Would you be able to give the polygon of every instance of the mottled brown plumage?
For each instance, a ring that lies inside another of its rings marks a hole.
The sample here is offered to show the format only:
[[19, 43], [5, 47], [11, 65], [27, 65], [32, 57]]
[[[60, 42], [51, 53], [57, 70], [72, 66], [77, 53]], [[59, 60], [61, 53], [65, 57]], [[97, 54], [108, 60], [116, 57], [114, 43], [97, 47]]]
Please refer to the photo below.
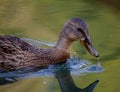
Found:
[[89, 33], [88, 35], [88, 30], [87, 26], [85, 22], [79, 18], [73, 18], [69, 20], [68, 20], [65, 24], [58, 41], [56, 46], [52, 48], [48, 49], [39, 48], [39, 47], [31, 45], [31, 44], [24, 41], [20, 38], [12, 36], [0, 36], [0, 68], [7, 71], [15, 70], [20, 69], [27, 67], [31, 67], [29, 66], [36, 67], [42, 67], [47, 66], [51, 64], [57, 64], [55, 63], [65, 62], [70, 56], [70, 52], [69, 48], [73, 41], [79, 41], [83, 43], [81, 44], [85, 44], [84, 45], [88, 50], [91, 54], [97, 57], [98, 55], [97, 51], [94, 49], [90, 40]]

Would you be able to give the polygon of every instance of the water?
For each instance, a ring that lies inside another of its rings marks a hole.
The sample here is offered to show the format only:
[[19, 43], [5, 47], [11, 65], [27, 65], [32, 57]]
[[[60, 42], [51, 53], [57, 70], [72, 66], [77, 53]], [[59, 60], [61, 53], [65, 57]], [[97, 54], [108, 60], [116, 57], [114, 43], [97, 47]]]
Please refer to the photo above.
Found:
[[[61, 92], [60, 86], [62, 89], [63, 87], [59, 84], [63, 83], [65, 89], [67, 90], [65, 84], [77, 91], [76, 86], [80, 88], [86, 88], [89, 84], [96, 85], [88, 88], [89, 90], [95, 87], [94, 92], [120, 92], [119, 82], [120, 84], [120, 72], [119, 68], [120, 64], [120, 41], [119, 43], [120, 35], [119, 37], [120, 31], [120, 16], [119, 18], [120, 13], [119, 9], [113, 8], [108, 5], [103, 5], [105, 4], [96, 1], [92, 2], [81, 0], [74, 1], [74, 0], [67, 1], [67, 0], [62, 1], [58, 0], [35, 0], [31, 1], [27, 0], [2, 0], [0, 6], [0, 35], [15, 35], [22, 38], [27, 41], [30, 37], [29, 41], [31, 44], [47, 48], [49, 48], [55, 45], [58, 38], [63, 25], [69, 18], [74, 17], [80, 17], [84, 19], [87, 23], [89, 27], [89, 32], [94, 46], [100, 54], [100, 60], [95, 58], [88, 54], [86, 50], [81, 46], [77, 43], [72, 44], [71, 53], [71, 57], [66, 64], [58, 66], [50, 66], [44, 69], [32, 72], [28, 69], [27, 73], [20, 71], [11, 72], [6, 74], [0, 74], [1, 78], [0, 80], [2, 83], [6, 83], [6, 85], [0, 86], [0, 92], [27, 92], [25, 91], [34, 92]], [[97, 85], [99, 78], [99, 85]], [[79, 60], [78, 55], [80, 58]], [[33, 39], [38, 39], [36, 40]]]
[[52, 43], [45, 41], [39, 41], [28, 38], [20, 38], [23, 40], [27, 42], [28, 42], [33, 45], [43, 47], [41, 46], [52, 47], [56, 45], [56, 42], [50, 42]]
[[[99, 58], [100, 57], [95, 58], [97, 59], [97, 65], [100, 66], [101, 66], [101, 64]], [[98, 79], [100, 79], [100, 72], [98, 72]]]

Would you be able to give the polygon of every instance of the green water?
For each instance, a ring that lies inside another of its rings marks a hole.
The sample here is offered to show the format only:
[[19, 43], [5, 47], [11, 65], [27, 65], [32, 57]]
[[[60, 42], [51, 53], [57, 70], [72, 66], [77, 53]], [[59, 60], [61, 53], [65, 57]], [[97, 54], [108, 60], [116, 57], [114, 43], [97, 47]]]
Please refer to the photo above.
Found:
[[[70, 18], [75, 17], [80, 17], [84, 19], [87, 23], [89, 27], [89, 32], [93, 43], [95, 48], [97, 49], [100, 54], [100, 58], [101, 64], [104, 68], [105, 70], [101, 73], [100, 77], [100, 81], [96, 88], [95, 88], [94, 92], [120, 92], [120, 69], [119, 71], [120, 63], [120, 40], [119, 42], [120, 36], [120, 13], [118, 10], [114, 9], [111, 7], [98, 2], [91, 2], [83, 0], [16, 0], [0, 0], [0, 34], [3, 35], [14, 35], [20, 37], [26, 37], [39, 40], [44, 40], [52, 42], [57, 40], [64, 23]], [[44, 77], [40, 78], [32, 78], [17, 82], [13, 84], [8, 85], [0, 86], [0, 92], [27, 92], [25, 91], [34, 92], [61, 92], [60, 89], [59, 85], [56, 79], [55, 78], [47, 77]], [[87, 86], [98, 78], [97, 74], [88, 74], [90, 75], [80, 76], [72, 76], [75, 83], [78, 87], [83, 88]], [[96, 63], [96, 58], [95, 58], [88, 54], [88, 53], [79, 43], [75, 42], [72, 46], [72, 50], [75, 54], [80, 55], [82, 59], [85, 59], [94, 63]]]

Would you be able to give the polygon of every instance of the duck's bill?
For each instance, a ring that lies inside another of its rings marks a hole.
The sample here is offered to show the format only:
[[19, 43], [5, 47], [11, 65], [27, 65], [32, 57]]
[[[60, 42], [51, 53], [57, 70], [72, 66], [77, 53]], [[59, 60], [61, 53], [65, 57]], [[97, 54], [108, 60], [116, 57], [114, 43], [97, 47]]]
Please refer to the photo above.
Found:
[[96, 56], [94, 57], [99, 57], [99, 54], [98, 53], [93, 46], [91, 40], [88, 38], [87, 38], [83, 41], [81, 41], [82, 43], [91, 55]]

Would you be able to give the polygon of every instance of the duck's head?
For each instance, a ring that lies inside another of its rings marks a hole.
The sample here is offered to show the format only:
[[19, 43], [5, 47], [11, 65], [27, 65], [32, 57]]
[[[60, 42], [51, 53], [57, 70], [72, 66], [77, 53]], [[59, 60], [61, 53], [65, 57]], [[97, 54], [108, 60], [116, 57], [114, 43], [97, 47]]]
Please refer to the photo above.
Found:
[[84, 44], [84, 47], [88, 50], [90, 54], [96, 57], [99, 57], [99, 54], [98, 53], [94, 48], [91, 41], [90, 36], [88, 32], [88, 28], [87, 25], [82, 19], [78, 18], [72, 18], [66, 22], [64, 26], [64, 30], [62, 34], [65, 36], [63, 37], [67, 37], [66, 38], [71, 40], [72, 41], [76, 41], [76, 40], [80, 42], [80, 44], [81, 42], [83, 46]]

